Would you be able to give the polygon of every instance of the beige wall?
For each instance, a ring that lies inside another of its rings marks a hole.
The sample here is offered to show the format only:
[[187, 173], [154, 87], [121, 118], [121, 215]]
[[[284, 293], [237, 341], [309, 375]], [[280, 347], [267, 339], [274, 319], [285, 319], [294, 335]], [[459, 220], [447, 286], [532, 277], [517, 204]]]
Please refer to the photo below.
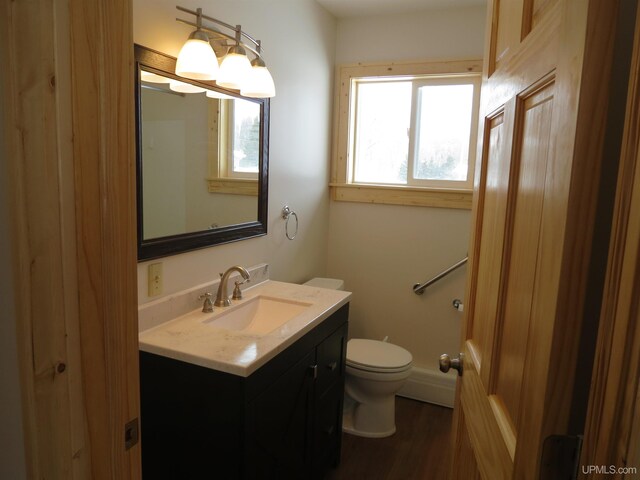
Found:
[[[452, 307], [452, 299], [464, 297], [466, 266], [429, 288], [422, 296], [415, 295], [411, 288], [414, 283], [423, 282], [466, 256], [469, 241], [470, 211], [462, 210], [331, 202], [328, 275], [343, 278], [347, 289], [354, 292], [350, 317], [350, 336], [380, 339], [388, 335], [389, 340], [408, 349], [414, 355], [414, 364], [420, 368], [437, 370], [437, 358], [442, 353], [455, 353], [459, 351], [460, 324], [463, 316]], [[429, 13], [342, 20], [338, 22], [336, 63], [399, 61], [441, 59], [482, 58], [483, 48], [485, 12], [484, 6], [446, 10], [435, 10]]]
[[[235, 264], [252, 265], [264, 262], [271, 264], [271, 277], [280, 280], [298, 282], [325, 273], [327, 261], [327, 238], [329, 211], [328, 188], [328, 164], [331, 126], [331, 110], [336, 31], [336, 21], [313, 0], [217, 0], [204, 4], [198, 0], [183, 0], [179, 5], [193, 9], [201, 6], [205, 13], [232, 24], [241, 24], [244, 30], [263, 42], [266, 62], [276, 82], [277, 96], [271, 100], [270, 164], [268, 236], [159, 259], [163, 264], [164, 295], [215, 279], [218, 273]], [[174, 17], [181, 16], [175, 8], [175, 2], [168, 0], [134, 0], [134, 42], [176, 56], [190, 32], [189, 28], [176, 22]], [[293, 241], [286, 240], [283, 221], [278, 214], [286, 203], [298, 213], [300, 221], [299, 236]], [[147, 303], [147, 262], [138, 266], [139, 303]]]

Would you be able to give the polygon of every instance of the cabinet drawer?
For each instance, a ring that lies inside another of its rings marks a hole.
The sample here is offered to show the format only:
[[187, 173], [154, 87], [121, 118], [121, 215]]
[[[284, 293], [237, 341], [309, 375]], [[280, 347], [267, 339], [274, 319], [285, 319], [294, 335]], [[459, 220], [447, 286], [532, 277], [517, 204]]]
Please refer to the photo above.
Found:
[[346, 352], [346, 344], [347, 326], [344, 325], [337, 330], [318, 345], [317, 354], [318, 373], [317, 384], [317, 389], [320, 394], [326, 390], [335, 380], [342, 377], [344, 370], [344, 364]]

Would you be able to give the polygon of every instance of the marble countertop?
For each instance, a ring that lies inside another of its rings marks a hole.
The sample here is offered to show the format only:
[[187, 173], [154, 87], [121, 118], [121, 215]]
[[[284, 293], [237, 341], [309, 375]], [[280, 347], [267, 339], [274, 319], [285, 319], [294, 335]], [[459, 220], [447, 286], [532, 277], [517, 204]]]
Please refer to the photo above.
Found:
[[[243, 300], [234, 301], [233, 306], [222, 308], [217, 306], [212, 313], [203, 313], [198, 309], [139, 333], [139, 347], [141, 351], [152, 353], [244, 377], [248, 376], [315, 327], [349, 301], [352, 293], [268, 280], [243, 292]], [[255, 297], [259, 295], [308, 304], [304, 311], [283, 325], [264, 335], [256, 335], [212, 327], [216, 316], [238, 308]]]

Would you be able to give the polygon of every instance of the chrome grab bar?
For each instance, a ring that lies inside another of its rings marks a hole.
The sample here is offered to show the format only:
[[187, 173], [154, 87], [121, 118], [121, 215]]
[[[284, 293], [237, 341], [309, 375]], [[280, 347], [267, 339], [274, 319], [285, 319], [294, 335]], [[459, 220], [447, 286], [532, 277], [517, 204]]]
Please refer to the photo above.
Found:
[[413, 292], [417, 295], [422, 295], [425, 289], [446, 276], [463, 265], [468, 261], [468, 257], [466, 257], [447, 269], [433, 277], [433, 278], [421, 284], [417, 283], [413, 285]]

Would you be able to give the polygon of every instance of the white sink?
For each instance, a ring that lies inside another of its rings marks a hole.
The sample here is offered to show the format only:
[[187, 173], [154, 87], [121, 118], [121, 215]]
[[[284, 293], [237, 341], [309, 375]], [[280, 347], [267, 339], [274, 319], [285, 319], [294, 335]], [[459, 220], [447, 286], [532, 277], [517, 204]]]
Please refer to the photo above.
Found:
[[306, 310], [311, 304], [261, 295], [258, 295], [239, 305], [228, 307], [227, 310], [203, 321], [212, 327], [221, 328], [254, 335], [265, 335], [282, 326]]

